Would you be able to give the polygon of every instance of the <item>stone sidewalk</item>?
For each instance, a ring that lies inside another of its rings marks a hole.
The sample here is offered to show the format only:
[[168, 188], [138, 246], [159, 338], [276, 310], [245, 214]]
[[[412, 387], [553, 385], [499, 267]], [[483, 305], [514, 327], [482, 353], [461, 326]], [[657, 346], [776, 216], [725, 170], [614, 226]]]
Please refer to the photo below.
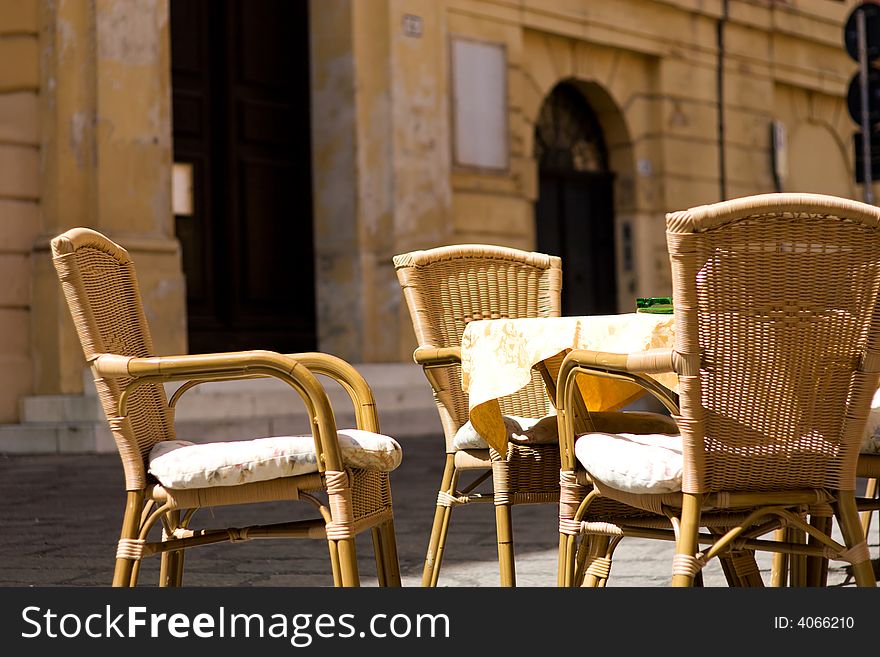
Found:
[[[0, 586], [107, 586], [111, 581], [115, 550], [124, 504], [122, 469], [116, 454], [0, 455]], [[331, 586], [326, 545], [323, 541], [270, 540], [199, 547], [188, 552], [184, 582], [188, 586]], [[439, 435], [400, 439], [404, 449], [404, 463], [391, 475], [399, 556], [404, 587], [418, 586], [441, 473], [443, 442]], [[455, 509], [439, 585], [451, 587], [491, 587], [499, 585], [491, 504]], [[555, 505], [514, 507], [514, 526], [518, 586], [555, 587], [557, 546]], [[608, 586], [668, 586], [673, 544], [627, 538], [618, 549]], [[277, 521], [291, 516], [291, 510], [281, 503], [215, 510], [217, 523], [243, 524]], [[376, 585], [369, 534], [358, 538], [361, 578], [364, 586]], [[142, 567], [140, 585], [155, 586], [158, 576], [158, 558], [149, 558]], [[704, 586], [726, 586], [716, 559], [704, 571]], [[849, 585], [842, 563], [833, 561], [829, 584]], [[871, 552], [877, 558], [877, 526], [871, 530]], [[310, 513], [308, 505], [292, 503], [293, 514]], [[213, 521], [205, 510], [195, 517], [207, 526]], [[769, 568], [769, 556], [761, 555], [760, 564], [766, 576]]]

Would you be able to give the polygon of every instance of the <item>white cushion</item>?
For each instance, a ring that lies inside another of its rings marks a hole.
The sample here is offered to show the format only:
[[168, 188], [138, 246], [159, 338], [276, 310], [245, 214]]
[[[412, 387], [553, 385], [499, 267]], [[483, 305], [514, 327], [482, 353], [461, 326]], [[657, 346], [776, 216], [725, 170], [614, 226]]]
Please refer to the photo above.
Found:
[[865, 432], [862, 443], [860, 448], [860, 452], [866, 454], [880, 454], [880, 390], [878, 390], [873, 399], [871, 411], [869, 415]]
[[625, 434], [589, 433], [578, 438], [575, 445], [575, 456], [592, 477], [613, 488], [637, 494], [661, 494], [681, 491], [683, 461], [681, 436], [664, 434]]
[[[180, 489], [235, 485], [318, 472], [313, 436], [306, 435], [261, 438], [243, 441], [206, 443], [198, 444], [182, 440], [170, 440], [157, 443], [149, 453], [149, 471], [165, 488]], [[394, 439], [384, 435], [355, 429], [345, 429], [337, 432], [343, 462], [346, 466], [385, 472], [393, 470], [401, 463], [402, 449]]]
[[[557, 422], [556, 415], [549, 415], [542, 418], [528, 418], [516, 416], [502, 416], [509, 441], [523, 444], [545, 444], [558, 442]], [[469, 421], [460, 427], [453, 439], [453, 448], [457, 450], [476, 449], [488, 449], [488, 444]]]
[[[616, 434], [594, 433], [581, 436], [576, 442], [575, 453], [578, 460], [592, 477], [614, 488], [635, 493], [665, 493], [681, 491], [682, 449], [680, 436], [660, 434]], [[880, 389], [875, 394], [860, 451], [865, 454], [880, 454]]]

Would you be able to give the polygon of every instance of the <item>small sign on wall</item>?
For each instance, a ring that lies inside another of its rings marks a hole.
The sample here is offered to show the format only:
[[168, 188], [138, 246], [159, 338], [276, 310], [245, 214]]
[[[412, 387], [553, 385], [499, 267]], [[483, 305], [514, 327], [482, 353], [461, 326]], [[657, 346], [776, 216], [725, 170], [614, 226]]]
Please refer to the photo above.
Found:
[[174, 215], [185, 216], [191, 216], [194, 210], [193, 203], [193, 167], [191, 163], [175, 162], [172, 168], [172, 207]]
[[451, 43], [452, 58], [453, 152], [454, 163], [459, 166], [501, 170], [508, 169], [507, 86], [506, 50], [503, 44], [474, 41], [469, 39], [454, 37]]
[[422, 34], [422, 19], [420, 16], [411, 14], [404, 14], [402, 18], [402, 23], [403, 35], [414, 38], [421, 38]]

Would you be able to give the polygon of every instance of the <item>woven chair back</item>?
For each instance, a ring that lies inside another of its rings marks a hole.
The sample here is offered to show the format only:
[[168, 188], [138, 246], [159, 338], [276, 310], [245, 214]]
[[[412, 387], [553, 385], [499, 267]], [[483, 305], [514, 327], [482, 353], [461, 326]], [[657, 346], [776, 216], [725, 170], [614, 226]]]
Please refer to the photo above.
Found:
[[765, 194], [667, 214], [667, 241], [671, 259], [675, 315], [675, 349], [680, 377], [681, 415], [679, 422], [685, 445], [684, 492], [761, 491], [824, 488], [851, 490], [855, 483], [855, 464], [870, 403], [878, 382], [880, 329], [877, 301], [880, 290], [880, 209], [849, 200], [815, 194]]
[[[561, 259], [555, 256], [490, 245], [452, 245], [394, 256], [394, 263], [420, 347], [460, 347], [464, 329], [472, 320], [560, 316], [561, 306]], [[462, 390], [460, 366], [456, 365], [434, 370], [439, 386], [435, 386], [434, 394], [448, 443], [468, 417], [468, 398]], [[548, 413], [550, 406], [540, 373], [533, 372], [531, 384], [516, 393], [499, 401], [504, 414], [536, 418]]]
[[[99, 233], [85, 228], [75, 228], [53, 239], [51, 245], [53, 260], [87, 363], [103, 353], [135, 357], [155, 356], [150, 332], [144, 312], [134, 266], [126, 250]], [[130, 380], [124, 377], [112, 379], [96, 376], [95, 385], [123, 462], [127, 489], [143, 488], [146, 483], [145, 458], [156, 441], [174, 438], [173, 421], [162, 384], [147, 384], [134, 388], [127, 401], [125, 418], [119, 416], [120, 395]]]

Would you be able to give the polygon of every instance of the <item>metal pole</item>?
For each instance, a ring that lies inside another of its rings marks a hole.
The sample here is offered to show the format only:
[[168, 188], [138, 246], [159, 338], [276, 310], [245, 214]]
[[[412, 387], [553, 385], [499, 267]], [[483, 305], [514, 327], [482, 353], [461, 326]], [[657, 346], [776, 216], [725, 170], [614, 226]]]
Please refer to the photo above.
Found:
[[857, 15], [857, 22], [859, 61], [860, 95], [861, 107], [862, 152], [864, 175], [864, 201], [869, 204], [873, 204], [873, 192], [871, 150], [871, 137], [872, 133], [869, 114], [868, 62], [867, 57], [866, 22], [864, 10], [858, 10]]

